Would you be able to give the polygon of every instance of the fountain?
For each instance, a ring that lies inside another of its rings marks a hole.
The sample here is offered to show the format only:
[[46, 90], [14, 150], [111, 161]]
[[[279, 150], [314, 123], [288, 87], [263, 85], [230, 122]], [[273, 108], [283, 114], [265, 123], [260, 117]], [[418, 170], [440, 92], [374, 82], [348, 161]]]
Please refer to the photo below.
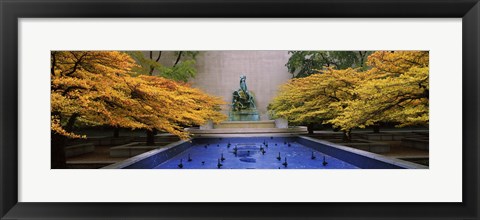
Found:
[[229, 114], [229, 121], [259, 121], [260, 119], [258, 111], [256, 108], [255, 101], [254, 97], [247, 87], [246, 80], [246, 75], [242, 75], [240, 78], [240, 88], [233, 92], [232, 102], [231, 107]]
[[[228, 112], [228, 120], [215, 124], [210, 120], [196, 128], [197, 127], [186, 128], [185, 130], [197, 137], [224, 137], [243, 136], [247, 135], [264, 136], [268, 135], [272, 140], [272, 136], [306, 134], [307, 132], [307, 128], [303, 126], [288, 126], [288, 121], [282, 118], [272, 119], [265, 117], [260, 118], [261, 108], [257, 108], [256, 100], [252, 91], [248, 90], [246, 79], [246, 75], [240, 76], [239, 88], [232, 93], [232, 101], [227, 110]], [[226, 148], [230, 148], [230, 144], [228, 144]], [[268, 148], [268, 143], [264, 146]]]

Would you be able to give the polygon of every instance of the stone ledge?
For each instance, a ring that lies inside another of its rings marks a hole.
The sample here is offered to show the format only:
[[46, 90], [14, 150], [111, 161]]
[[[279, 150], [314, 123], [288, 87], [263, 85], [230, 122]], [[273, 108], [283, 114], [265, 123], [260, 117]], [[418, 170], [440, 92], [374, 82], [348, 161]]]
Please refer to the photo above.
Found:
[[372, 133], [358, 133], [352, 134], [359, 137], [363, 139], [378, 141], [399, 141], [403, 139], [404, 138], [415, 137], [419, 137], [428, 136], [428, 133], [422, 132], [391, 132], [386, 131], [388, 132]]
[[163, 146], [144, 146], [140, 145], [140, 146], [137, 145], [142, 143], [140, 142], [135, 142], [111, 148], [110, 149], [110, 157], [130, 157], [138, 155], [158, 148]]
[[358, 149], [375, 153], [385, 153], [390, 152], [391, 149], [389, 144], [380, 142], [376, 142], [368, 140], [362, 139], [352, 139], [352, 142], [341, 142], [341, 139], [322, 139], [330, 142], [339, 144], [347, 146]]
[[[275, 121], [273, 120], [269, 120], [267, 121], [227, 121], [219, 123], [220, 124], [213, 125], [213, 129], [229, 129], [248, 128], [275, 128]], [[202, 129], [205, 130], [210, 130], [208, 129]]]
[[414, 148], [422, 150], [429, 150], [429, 141], [428, 139], [426, 140], [422, 138], [403, 138], [401, 141], [403, 145], [407, 147]]
[[196, 139], [207, 138], [229, 138], [248, 137], [298, 137], [296, 136], [304, 134], [302, 133], [239, 133], [237, 134], [198, 134], [194, 135], [195, 140]]
[[89, 137], [86, 139], [80, 139], [76, 141], [72, 142], [72, 144], [76, 144], [80, 142], [86, 143], [90, 143], [96, 146], [112, 146], [129, 143], [131, 141], [135, 138], [133, 137], [128, 136], [116, 137], [112, 137], [105, 136], [101, 137]]
[[66, 158], [68, 158], [85, 154], [94, 152], [95, 150], [95, 146], [91, 143], [84, 143], [82, 144], [78, 144], [65, 147], [65, 154]]
[[238, 128], [234, 129], [230, 128], [226, 128], [220, 129], [221, 128], [213, 129], [204, 129], [204, 130], [192, 128], [187, 128], [186, 130], [194, 135], [213, 134], [251, 134], [272, 133], [290, 133], [303, 134], [308, 132], [306, 127], [300, 126], [299, 127], [281, 128]]
[[[168, 143], [175, 142], [179, 140], [180, 140], [177, 136], [169, 135], [170, 136], [160, 135], [155, 135], [155, 137], [154, 138], [156, 143]], [[146, 136], [141, 136], [137, 137], [133, 137], [135, 138], [131, 141], [138, 142], [146, 142], [147, 138]]]
[[67, 168], [70, 169], [96, 169], [104, 167], [115, 163], [119, 161], [67, 161], [66, 164]]

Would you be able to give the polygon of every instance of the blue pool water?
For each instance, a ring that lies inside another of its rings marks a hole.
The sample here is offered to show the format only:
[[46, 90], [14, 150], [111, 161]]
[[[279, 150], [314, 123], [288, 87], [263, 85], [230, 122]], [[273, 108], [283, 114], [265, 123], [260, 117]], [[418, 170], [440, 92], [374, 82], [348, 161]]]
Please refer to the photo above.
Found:
[[195, 139], [189, 148], [183, 151], [154, 167], [156, 169], [358, 169], [358, 167], [304, 145], [297, 142], [295, 138], [259, 137], [255, 138], [205, 138]]

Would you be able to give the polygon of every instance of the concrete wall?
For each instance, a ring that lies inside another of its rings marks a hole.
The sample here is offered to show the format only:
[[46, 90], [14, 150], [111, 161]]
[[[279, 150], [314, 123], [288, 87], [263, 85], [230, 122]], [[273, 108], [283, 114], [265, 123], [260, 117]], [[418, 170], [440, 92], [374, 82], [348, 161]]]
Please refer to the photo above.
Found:
[[[201, 89], [209, 94], [221, 97], [229, 104], [232, 102], [232, 93], [239, 88], [240, 75], [246, 75], [248, 90], [255, 94], [257, 108], [260, 113], [261, 120], [269, 120], [266, 110], [267, 106], [277, 93], [279, 86], [291, 78], [291, 74], [289, 74], [285, 65], [288, 61], [289, 55], [287, 51], [203, 51], [197, 57], [197, 76], [189, 82], [194, 86]], [[226, 113], [228, 111], [227, 106], [223, 106]]]

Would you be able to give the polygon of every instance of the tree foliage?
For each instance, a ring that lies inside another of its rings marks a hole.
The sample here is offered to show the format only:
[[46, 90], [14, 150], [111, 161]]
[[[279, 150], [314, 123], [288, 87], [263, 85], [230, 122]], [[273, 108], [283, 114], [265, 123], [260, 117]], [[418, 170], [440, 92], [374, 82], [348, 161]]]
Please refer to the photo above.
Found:
[[417, 125], [427, 126], [429, 121], [429, 53], [424, 51], [407, 51], [391, 52], [382, 51], [372, 54], [369, 58], [368, 64], [373, 68], [366, 72], [368, 79], [363, 83], [354, 89], [354, 93], [358, 94], [358, 98], [347, 103], [347, 106], [339, 117], [329, 121], [331, 123], [345, 130], [357, 127], [361, 128], [381, 122], [391, 122], [396, 123], [398, 127]]
[[308, 76], [312, 74], [317, 73], [322, 70], [329, 68], [341, 69], [354, 68], [366, 68], [365, 62], [367, 57], [372, 52], [368, 51], [288, 51], [291, 55], [286, 65], [293, 78], [299, 78]]
[[284, 118], [295, 124], [300, 124], [330, 120], [337, 117], [341, 113], [343, 104], [350, 100], [355, 99], [357, 95], [353, 93], [353, 89], [363, 80], [363, 73], [359, 73], [357, 69], [350, 68], [343, 70], [337, 70], [330, 68], [319, 74], [314, 74], [307, 77], [291, 79], [289, 82], [281, 86], [279, 93], [269, 106], [270, 112], [275, 118]]
[[[179, 82], [185, 82], [196, 75], [195, 62], [196, 55], [200, 52], [192, 51], [128, 51], [127, 53], [135, 60], [136, 60], [139, 65], [132, 70], [137, 75], [159, 76]], [[154, 128], [146, 131], [147, 136], [146, 141], [146, 145], [155, 145], [155, 136], [158, 130]]]
[[68, 120], [74, 119], [89, 125], [105, 125], [136, 129], [156, 129], [166, 131], [184, 138], [189, 136], [183, 129], [181, 125], [199, 125], [204, 123], [208, 120], [219, 121], [224, 119], [223, 115], [217, 111], [219, 105], [224, 103], [218, 98], [212, 97], [186, 84], [154, 76], [132, 76], [133, 70], [137, 65], [131, 57], [124, 53], [113, 51], [87, 51], [57, 51], [52, 53], [51, 100], [52, 124], [52, 131], [70, 137], [79, 137], [71, 132], [71, 128], [66, 127]]
[[215, 123], [225, 120], [225, 116], [220, 113], [220, 106], [225, 103], [219, 98], [210, 96], [199, 90], [191, 87], [184, 83], [180, 83], [160, 77], [140, 75], [142, 76], [127, 78], [126, 82], [131, 93], [131, 96], [134, 101], [129, 107], [129, 111], [133, 112], [131, 117], [140, 122], [149, 130], [153, 129], [165, 131], [178, 136], [184, 139], [188, 137], [188, 133], [183, 130], [183, 127], [187, 126], [204, 125], [207, 120], [211, 120]]
[[122, 107], [128, 105], [128, 95], [124, 89], [124, 78], [128, 76], [130, 71], [135, 65], [134, 61], [126, 54], [115, 52], [109, 52], [53, 51], [51, 58], [51, 96], [52, 130], [56, 133], [71, 137], [79, 137], [71, 132], [71, 131], [76, 120], [80, 120], [86, 124], [95, 125], [107, 124], [115, 126], [120, 125], [132, 128], [139, 128], [143, 126], [138, 122], [128, 117], [129, 113]]
[[379, 51], [370, 55], [367, 62], [368, 68], [349, 68], [341, 70], [330, 67], [303, 78], [292, 79], [281, 87], [278, 95], [269, 106], [270, 114], [274, 117], [285, 118], [296, 124], [306, 124], [314, 122], [327, 123], [339, 128], [346, 132], [358, 127], [362, 128], [382, 122], [393, 122], [399, 126], [428, 125], [429, 117], [428, 99], [429, 81], [429, 53], [424, 51], [398, 51], [394, 52], [384, 51]]
[[195, 76], [197, 72], [195, 67], [196, 61], [196, 57], [199, 52], [193, 51], [128, 51], [127, 53], [135, 60], [136, 60], [139, 65], [132, 70], [137, 74], [148, 75], [157, 75], [163, 77], [167, 79], [171, 79], [177, 81], [187, 82], [191, 78]]

